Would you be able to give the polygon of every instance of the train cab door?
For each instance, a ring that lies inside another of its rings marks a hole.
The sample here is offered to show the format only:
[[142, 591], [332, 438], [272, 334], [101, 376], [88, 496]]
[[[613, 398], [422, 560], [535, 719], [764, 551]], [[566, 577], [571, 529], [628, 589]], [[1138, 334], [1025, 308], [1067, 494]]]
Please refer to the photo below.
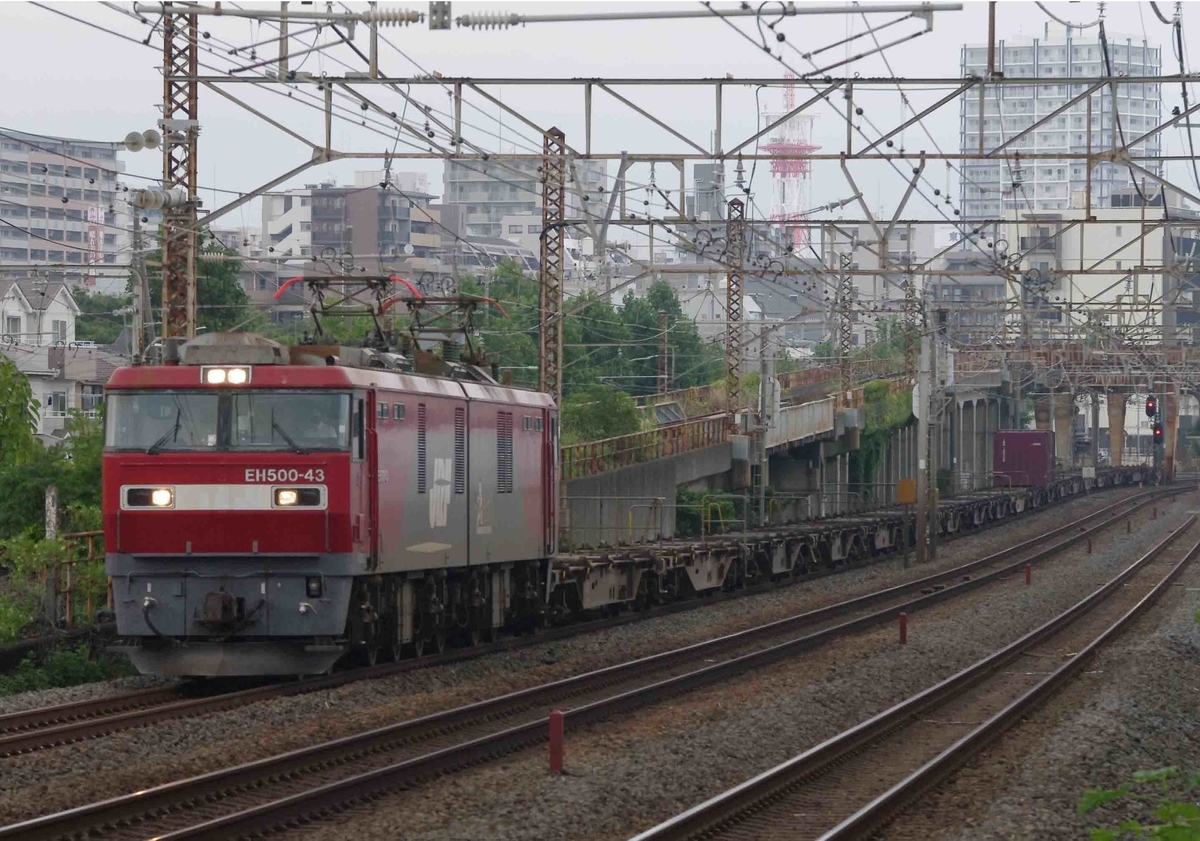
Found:
[[368, 391], [366, 395], [364, 419], [365, 423], [365, 442], [366, 446], [365, 461], [366, 504], [367, 514], [367, 539], [369, 558], [369, 568], [374, 569], [378, 566], [380, 549], [378, 429], [377, 425], [378, 411], [377, 395], [375, 391]]
[[378, 529], [377, 511], [378, 499], [376, 476], [378, 463], [377, 456], [375, 412], [375, 394], [357, 391], [353, 396], [351, 451], [350, 501], [351, 540], [354, 552], [366, 554], [368, 567], [373, 568], [377, 561]]

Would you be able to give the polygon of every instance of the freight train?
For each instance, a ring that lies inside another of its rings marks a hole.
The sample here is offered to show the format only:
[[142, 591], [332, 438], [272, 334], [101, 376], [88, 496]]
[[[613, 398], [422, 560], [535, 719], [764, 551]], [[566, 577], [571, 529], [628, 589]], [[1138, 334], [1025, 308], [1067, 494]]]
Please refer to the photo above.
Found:
[[[103, 465], [106, 559], [121, 646], [141, 672], [157, 674], [207, 676], [318, 674], [349, 654], [369, 662], [439, 651], [450, 642], [475, 645], [501, 631], [819, 573], [883, 557], [901, 547], [907, 522], [894, 510], [768, 528], [695, 542], [669, 540], [567, 553], [556, 551], [558, 414], [548, 395], [507, 386], [448, 345], [442, 355], [314, 344], [286, 347], [250, 334], [211, 334], [183, 344], [174, 363], [117, 369], [107, 386]], [[1079, 476], [1040, 476], [1042, 483], [1027, 482], [1030, 467], [1008, 487], [942, 502], [935, 526], [945, 536], [1011, 517], [1090, 487]], [[1095, 486], [1139, 481], [1139, 468], [1100, 472]]]
[[116, 370], [106, 389], [106, 444], [103, 458], [106, 559], [118, 629], [136, 666], [145, 673], [203, 675], [308, 674], [325, 672], [352, 647], [368, 658], [442, 648], [453, 635], [477, 641], [504, 625], [535, 621], [544, 596], [546, 565], [554, 544], [554, 475], [557, 447], [557, 410], [545, 394], [502, 386], [476, 366], [445, 360], [437, 376], [418, 375], [405, 355], [367, 349], [316, 345], [285, 347], [249, 334], [213, 334], [182, 345], [178, 364], [129, 367]]

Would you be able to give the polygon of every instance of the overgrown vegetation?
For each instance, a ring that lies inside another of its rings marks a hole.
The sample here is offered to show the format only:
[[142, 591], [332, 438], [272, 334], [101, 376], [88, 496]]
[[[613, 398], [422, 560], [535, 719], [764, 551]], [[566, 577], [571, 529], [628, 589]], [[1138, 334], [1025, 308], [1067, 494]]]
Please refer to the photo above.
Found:
[[40, 663], [32, 653], [25, 656], [17, 668], [8, 674], [0, 675], [0, 696], [53, 688], [63, 687], [133, 675], [137, 672], [127, 658], [91, 653], [85, 643], [77, 646], [51, 651]]
[[1107, 804], [1118, 804], [1138, 816], [1119, 821], [1115, 826], [1092, 828], [1090, 838], [1094, 841], [1117, 841], [1121, 839], [1154, 838], [1172, 841], [1200, 841], [1200, 808], [1195, 801], [1195, 792], [1200, 786], [1200, 774], [1182, 772], [1173, 765], [1163, 768], [1136, 772], [1128, 783], [1115, 789], [1087, 789], [1076, 809], [1079, 815], [1088, 814]]
[[[0, 421], [0, 520], [0, 564], [7, 574], [0, 596], [0, 644], [45, 630], [52, 620], [45, 613], [45, 575], [54, 565], [86, 551], [86, 543], [81, 542], [72, 549], [64, 540], [45, 540], [44, 500], [47, 486], [56, 485], [61, 515], [59, 533], [99, 530], [102, 526], [101, 503], [101, 454], [103, 443], [102, 421], [74, 413], [66, 422], [67, 437], [61, 445], [43, 447], [33, 439], [31, 417], [27, 412]], [[73, 615], [87, 618], [88, 597], [94, 607], [103, 603], [107, 583], [102, 563], [78, 565], [73, 578]], [[19, 382], [5, 367], [7, 359], [0, 356], [0, 389], [7, 381], [18, 394], [29, 385], [18, 371]], [[96, 548], [102, 558], [102, 540]]]
[[562, 431], [561, 442], [565, 444], [599, 440], [640, 431], [643, 423], [643, 415], [629, 395], [608, 385], [598, 384], [583, 388], [565, 397], [560, 412]]
[[704, 491], [694, 491], [681, 486], [676, 491], [676, 506], [675, 537], [700, 537], [706, 534], [718, 534], [742, 530], [745, 507], [742, 499]]
[[870, 483], [874, 481], [888, 441], [900, 429], [908, 424], [912, 417], [912, 390], [908, 389], [893, 392], [889, 380], [875, 380], [864, 385], [864, 419], [859, 438], [859, 448], [851, 452], [849, 473], [851, 488], [861, 495], [863, 504], [868, 505], [874, 503], [875, 488]]

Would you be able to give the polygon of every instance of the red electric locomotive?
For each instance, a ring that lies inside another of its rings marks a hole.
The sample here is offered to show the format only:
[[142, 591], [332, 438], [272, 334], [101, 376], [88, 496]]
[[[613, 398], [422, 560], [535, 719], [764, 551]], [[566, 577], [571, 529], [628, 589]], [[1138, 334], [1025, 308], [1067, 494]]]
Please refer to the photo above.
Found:
[[136, 667], [145, 673], [199, 675], [299, 674], [324, 672], [348, 651], [359, 650], [367, 659], [444, 646], [450, 635], [476, 640], [507, 624], [533, 619], [542, 605], [553, 538], [557, 411], [545, 394], [502, 386], [476, 366], [425, 354], [421, 373], [408, 356], [371, 349], [308, 345], [285, 347], [251, 334], [213, 334], [181, 345], [179, 364], [120, 368], [107, 386], [104, 492], [106, 546], [119, 632]]

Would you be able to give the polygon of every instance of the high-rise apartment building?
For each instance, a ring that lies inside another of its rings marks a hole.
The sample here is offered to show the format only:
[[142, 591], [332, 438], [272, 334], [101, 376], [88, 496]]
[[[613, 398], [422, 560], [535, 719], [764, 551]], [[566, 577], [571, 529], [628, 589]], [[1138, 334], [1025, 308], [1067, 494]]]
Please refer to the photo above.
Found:
[[0, 135], [0, 279], [34, 279], [104, 292], [123, 292], [126, 286], [131, 253], [128, 208], [119, 180], [125, 164], [116, 157], [121, 144], [62, 138], [5, 130]]
[[[503, 238], [503, 217], [542, 213], [542, 186], [539, 160], [515, 160], [500, 162], [463, 162], [450, 159], [445, 164], [444, 204], [465, 206], [465, 231], [468, 236]], [[607, 202], [607, 174], [605, 161], [582, 160], [574, 162], [579, 183], [587, 197], [593, 213], [602, 214]], [[568, 216], [580, 217], [582, 207], [574, 179], [569, 174], [565, 202]]]
[[[1047, 24], [1042, 38], [999, 39], [995, 53], [996, 70], [1010, 83], [988, 86], [982, 116], [977, 89], [960, 99], [960, 142], [962, 151], [979, 152], [982, 132], [982, 148], [985, 153], [1001, 145], [1086, 91], [1090, 79], [1113, 75], [1115, 84], [1103, 86], [1091, 95], [1091, 124], [1087, 127], [1088, 102], [1084, 99], [1042, 124], [1006, 149], [1016, 153], [1084, 153], [1090, 150], [1112, 149], [1141, 136], [1158, 125], [1161, 117], [1161, 84], [1122, 82], [1120, 77], [1161, 76], [1161, 49], [1140, 39], [1115, 35], [1108, 38], [1108, 67], [1096, 32], [1060, 27], [1055, 35]], [[1085, 164], [1080, 160], [1031, 159], [1020, 163], [998, 160], [963, 160], [960, 199], [964, 219], [1001, 218], [1006, 211], [1038, 212], [1062, 210], [1082, 205], [1087, 176]], [[1110, 196], [1132, 188], [1130, 168], [1108, 162], [1096, 164], [1092, 172], [1092, 206], [1108, 206]], [[963, 77], [987, 75], [987, 45], [964, 45], [959, 63]], [[1161, 133], [1133, 146], [1134, 154], [1161, 155]], [[1019, 85], [1011, 80], [1023, 78], [1064, 78], [1062, 85]], [[1160, 162], [1141, 162], [1146, 169], [1161, 174]]]

